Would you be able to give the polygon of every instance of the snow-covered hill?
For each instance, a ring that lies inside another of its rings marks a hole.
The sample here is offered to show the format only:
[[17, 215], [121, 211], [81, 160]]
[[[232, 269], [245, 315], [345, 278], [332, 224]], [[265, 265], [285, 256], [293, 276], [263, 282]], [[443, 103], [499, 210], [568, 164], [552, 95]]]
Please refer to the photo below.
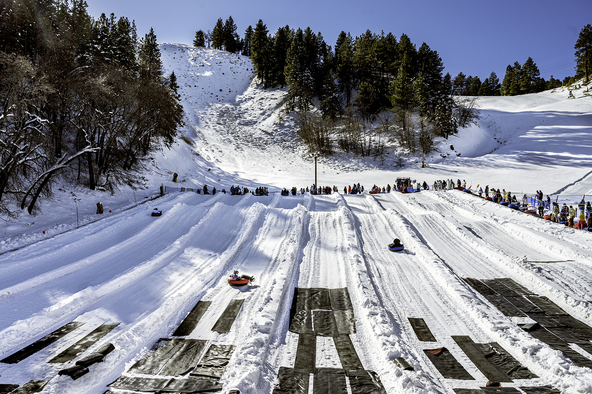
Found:
[[[561, 226], [458, 191], [348, 195], [240, 196], [171, 192], [154, 200], [161, 185], [173, 188], [213, 187], [229, 190], [231, 185], [268, 187], [272, 192], [287, 186], [306, 187], [314, 182], [314, 164], [294, 135], [292, 119], [280, 110], [285, 90], [264, 90], [252, 82], [253, 68], [248, 58], [223, 52], [165, 43], [161, 51], [166, 73], [176, 72], [187, 121], [177, 143], [154, 158], [146, 191], [119, 190], [114, 196], [81, 190], [56, 190], [56, 200], [44, 202], [39, 215], [5, 224], [0, 239], [0, 389], [33, 381], [47, 382], [43, 393], [103, 393], [113, 381], [112, 393], [159, 391], [165, 386], [197, 384], [196, 371], [206, 369], [203, 352], [232, 350], [227, 365], [207, 372], [218, 376], [224, 392], [269, 393], [298, 380], [301, 392], [354, 392], [423, 393], [475, 393], [493, 379], [518, 393], [592, 393], [592, 250], [590, 233]], [[343, 155], [319, 161], [318, 174], [320, 185], [384, 185], [403, 175], [431, 184], [437, 179], [457, 179], [516, 192], [561, 192], [561, 201], [577, 201], [591, 192], [592, 99], [581, 86], [570, 100], [566, 89], [526, 96], [478, 98], [482, 116], [477, 125], [440, 144], [440, 151], [426, 160], [430, 167], [421, 169], [421, 160], [408, 159], [405, 168], [395, 167], [395, 147], [383, 162]], [[57, 374], [108, 343], [115, 348], [77, 380]], [[233, 269], [256, 276], [253, 287], [230, 288], [225, 279]], [[177, 329], [197, 304], [204, 314], [182, 336]], [[225, 309], [237, 302], [241, 309], [225, 331], [218, 320], [233, 314]], [[407, 246], [404, 253], [392, 253], [385, 247], [396, 236]], [[438, 359], [457, 360], [457, 367], [439, 367]], [[94, 215], [96, 201], [104, 203], [105, 215]], [[399, 357], [412, 365], [413, 371], [399, 368]], [[149, 216], [155, 205], [164, 212], [159, 218]], [[464, 378], [450, 375], [464, 369]], [[171, 182], [176, 171], [180, 182]]]

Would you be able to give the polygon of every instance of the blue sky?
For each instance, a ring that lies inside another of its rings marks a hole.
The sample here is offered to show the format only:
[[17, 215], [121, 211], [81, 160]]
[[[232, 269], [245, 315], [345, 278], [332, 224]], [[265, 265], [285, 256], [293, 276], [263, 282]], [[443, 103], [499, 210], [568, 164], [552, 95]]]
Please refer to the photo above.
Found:
[[225, 20], [231, 15], [237, 26], [237, 32], [242, 38], [246, 28], [261, 19], [273, 34], [279, 27], [288, 25], [293, 29], [310, 27], [314, 32], [321, 32], [326, 42], [333, 46], [341, 31], [349, 32], [355, 37], [369, 30], [376, 33], [391, 32], [398, 38], [405, 32], [417, 48], [424, 42], [441, 55], [446, 71], [454, 77], [460, 72], [485, 79], [493, 70], [502, 80], [507, 65], [518, 61], [521, 65], [531, 56], [546, 80], [552, 75], [559, 80], [575, 74], [574, 46], [582, 27], [592, 22], [592, 0], [487, 0], [410, 0], [403, 2], [390, 0], [315, 0], [170, 0], [166, 2], [153, 0], [87, 0], [89, 13], [97, 19], [101, 13], [114, 13], [116, 17], [125, 16], [136, 22], [139, 36], [143, 36], [153, 27], [159, 42], [191, 44], [197, 30], [211, 31], [219, 17]]

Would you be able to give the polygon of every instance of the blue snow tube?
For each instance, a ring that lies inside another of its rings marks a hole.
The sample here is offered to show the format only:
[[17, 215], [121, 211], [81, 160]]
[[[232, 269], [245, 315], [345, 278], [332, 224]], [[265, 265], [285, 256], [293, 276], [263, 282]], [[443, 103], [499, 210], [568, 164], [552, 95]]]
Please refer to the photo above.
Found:
[[403, 245], [394, 247], [390, 245], [389, 244], [388, 248], [390, 251], [395, 252], [399, 252], [404, 250], [404, 246]]
[[503, 201], [498, 204], [502, 205], [507, 206], [509, 205], [509, 202], [505, 201]]
[[518, 209], [520, 208], [520, 204], [518, 203], [512, 203], [508, 205], [508, 207], [514, 209]]

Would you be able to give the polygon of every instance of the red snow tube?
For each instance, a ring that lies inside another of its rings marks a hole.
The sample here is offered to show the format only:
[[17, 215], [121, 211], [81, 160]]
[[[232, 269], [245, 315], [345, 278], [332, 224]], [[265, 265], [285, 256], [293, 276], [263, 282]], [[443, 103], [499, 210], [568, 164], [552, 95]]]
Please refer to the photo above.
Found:
[[237, 287], [244, 286], [248, 284], [249, 284], [250, 280], [248, 279], [244, 279], [236, 280], [228, 279], [228, 282], [230, 286]]
[[491, 198], [493, 197], [485, 197], [485, 200], [490, 201], [494, 200]]
[[551, 216], [549, 215], [544, 215], [543, 218], [547, 220], [551, 220]]
[[523, 212], [527, 213], [532, 214], [537, 214], [537, 211], [533, 210], [528, 210], [528, 209]]

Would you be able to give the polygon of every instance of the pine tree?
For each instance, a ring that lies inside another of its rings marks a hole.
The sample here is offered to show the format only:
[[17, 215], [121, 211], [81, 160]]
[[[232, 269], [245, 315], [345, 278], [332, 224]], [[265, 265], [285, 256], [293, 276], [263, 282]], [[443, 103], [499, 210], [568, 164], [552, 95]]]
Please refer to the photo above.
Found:
[[486, 78], [481, 85], [481, 86], [478, 91], [478, 96], [491, 96], [492, 94], [491, 88], [490, 87], [489, 80], [490, 79]]
[[202, 30], [198, 30], [195, 34], [195, 37], [193, 42], [193, 46], [196, 47], [205, 47], [205, 34]]
[[251, 55], [251, 45], [253, 34], [253, 30], [251, 25], [249, 25], [246, 30], [245, 33], [243, 41], [242, 55], [250, 57]]
[[282, 88], [286, 86], [286, 79], [284, 73], [288, 51], [291, 44], [291, 31], [288, 25], [284, 27], [279, 27], [273, 39], [271, 55], [274, 60], [270, 72], [270, 78], [274, 86], [277, 85], [281, 86]]
[[237, 52], [238, 43], [240, 40], [236, 32], [237, 27], [233, 20], [231, 16], [225, 21], [222, 34], [223, 38], [223, 44], [226, 51], [233, 53]]
[[529, 57], [522, 67], [519, 79], [519, 90], [521, 94], [533, 93], [537, 91], [537, 86], [539, 83], [539, 79], [540, 73], [538, 68], [531, 57]]
[[460, 72], [459, 73], [454, 79], [453, 82], [453, 94], [459, 96], [465, 95], [464, 94], [464, 88], [466, 79], [466, 75], [464, 73]]
[[211, 47], [215, 49], [219, 49], [219, 50], [223, 49], [224, 43], [224, 24], [222, 18], [219, 18], [216, 23], [211, 35]]
[[574, 48], [576, 49], [575, 53], [577, 66], [576, 65], [577, 77], [585, 77], [585, 83], [588, 85], [590, 73], [592, 70], [592, 25], [587, 24], [580, 32]]
[[156, 37], [156, 36], [152, 27], [147, 35], [144, 38], [140, 44], [139, 55], [141, 75], [144, 78], [157, 80], [162, 77], [162, 65], [161, 56]]
[[345, 93], [346, 97], [346, 105], [349, 105], [351, 101], [351, 94], [356, 85], [355, 72], [353, 61], [353, 41], [351, 35], [342, 31], [339, 36], [335, 48], [335, 74], [336, 78], [339, 83], [339, 88], [341, 92]]
[[475, 76], [472, 80], [470, 90], [470, 95], [473, 96], [477, 96], [479, 95], [479, 91], [481, 87], [482, 83], [479, 77]]
[[418, 72], [417, 61], [417, 51], [415, 46], [410, 39], [406, 34], [402, 34], [400, 38], [399, 43], [397, 46], [397, 69], [399, 70], [404, 58], [406, 59], [404, 63], [405, 65], [405, 71], [408, 77], [412, 79], [416, 76]]
[[488, 80], [489, 89], [492, 96], [499, 96], [500, 94], [500, 89], [501, 87], [499, 79], [495, 72], [492, 72], [489, 77]]
[[268, 72], [270, 63], [270, 52], [267, 26], [259, 19], [254, 31], [250, 47], [251, 59], [258, 77], [265, 87], [266, 80], [265, 78]]

